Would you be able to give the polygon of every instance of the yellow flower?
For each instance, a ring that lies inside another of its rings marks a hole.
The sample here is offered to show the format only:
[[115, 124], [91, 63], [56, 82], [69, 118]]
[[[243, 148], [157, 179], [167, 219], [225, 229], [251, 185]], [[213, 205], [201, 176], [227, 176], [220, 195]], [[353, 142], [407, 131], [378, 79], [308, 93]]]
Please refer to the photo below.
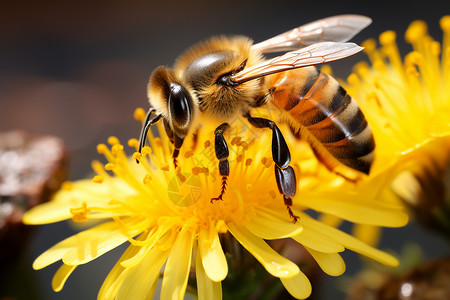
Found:
[[[441, 26], [444, 31], [443, 45], [431, 38], [427, 33], [426, 23], [419, 21], [413, 22], [406, 32], [405, 37], [408, 42], [412, 44], [414, 51], [409, 53], [402, 62], [396, 43], [396, 34], [392, 31], [387, 31], [380, 35], [380, 43], [382, 47], [377, 49], [375, 40], [369, 40], [362, 44], [370, 59], [372, 66], [362, 63], [358, 64], [355, 68], [356, 73], [350, 75], [348, 79], [349, 85], [345, 87], [357, 99], [373, 130], [378, 150], [377, 154], [378, 162], [386, 165], [386, 161], [379, 162], [384, 159], [397, 160], [402, 156], [419, 148], [423, 145], [439, 138], [450, 136], [450, 120], [448, 116], [450, 108], [450, 15], [441, 19]], [[439, 62], [441, 53], [443, 62]]]
[[413, 51], [402, 59], [396, 44], [396, 35], [392, 30], [381, 34], [379, 40], [382, 48], [377, 48], [375, 40], [368, 40], [363, 44], [371, 62], [371, 67], [366, 63], [361, 63], [355, 66], [355, 73], [349, 76], [346, 88], [358, 101], [372, 127], [377, 147], [374, 171], [389, 174], [389, 184], [400, 198], [418, 213], [419, 219], [424, 219], [426, 225], [434, 227], [445, 226], [450, 233], [450, 225], [448, 221], [440, 225], [435, 224], [433, 218], [442, 213], [450, 215], [450, 199], [445, 199], [445, 176], [450, 159], [450, 16], [445, 16], [439, 21], [444, 34], [442, 44], [428, 35], [426, 22], [420, 21], [413, 21], [405, 33], [405, 40], [412, 45]]
[[[265, 131], [248, 129], [237, 119], [231, 127], [235, 129], [230, 135], [230, 172], [228, 188], [223, 201], [210, 202], [219, 192], [221, 183], [213, 147], [210, 140], [214, 128], [203, 128], [199, 135], [196, 151], [190, 150], [193, 146], [187, 140], [179, 160], [180, 168], [173, 170], [170, 141], [163, 133], [161, 138], [149, 134], [149, 147], [144, 147], [142, 156], [135, 152], [133, 158], [127, 157], [121, 144], [114, 136], [108, 140], [110, 148], [103, 144], [98, 146], [98, 152], [105, 156], [108, 163], [93, 162], [93, 168], [97, 175], [91, 180], [82, 180], [66, 184], [53, 201], [34, 208], [25, 215], [24, 220], [27, 224], [43, 224], [69, 219], [76, 221], [97, 220], [103, 223], [66, 239], [52, 247], [37, 258], [32, 266], [38, 270], [62, 259], [63, 264], [55, 274], [52, 284], [55, 291], [61, 290], [66, 280], [78, 265], [85, 264], [127, 241], [130, 245], [106, 278], [98, 294], [98, 299], [147, 299], [152, 297], [162, 271], [161, 299], [183, 299], [191, 270], [195, 270], [199, 299], [221, 299], [221, 281], [226, 278], [228, 271], [227, 261], [219, 237], [230, 234], [262, 264], [271, 275], [278, 277], [292, 296], [303, 299], [311, 294], [311, 284], [299, 267], [272, 249], [265, 240], [291, 238], [302, 245], [314, 258], [325, 273], [334, 276], [342, 274], [346, 267], [339, 253], [348, 248], [392, 267], [399, 264], [394, 257], [370, 246], [348, 234], [308, 216], [307, 209], [322, 212], [357, 223], [393, 227], [403, 226], [408, 219], [400, 206], [381, 203], [372, 198], [366, 199], [342, 178], [330, 173], [318, 163], [309, 147], [290, 136], [285, 137], [291, 146], [292, 164], [301, 178], [293, 209], [300, 218], [296, 224], [292, 223], [276, 185], [270, 149], [270, 135]], [[127, 145], [136, 149], [137, 141], [133, 138]], [[143, 119], [143, 110], [136, 110], [137, 119]]]

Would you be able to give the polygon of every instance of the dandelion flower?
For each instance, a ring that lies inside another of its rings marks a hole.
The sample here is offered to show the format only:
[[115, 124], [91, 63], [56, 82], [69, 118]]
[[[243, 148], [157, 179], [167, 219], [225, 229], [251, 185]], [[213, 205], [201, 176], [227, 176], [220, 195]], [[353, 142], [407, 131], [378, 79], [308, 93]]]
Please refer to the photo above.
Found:
[[382, 48], [377, 48], [375, 40], [368, 40], [363, 45], [372, 65], [364, 63], [356, 65], [354, 74], [349, 76], [347, 90], [357, 99], [372, 128], [377, 145], [376, 160], [374, 169], [389, 175], [394, 192], [417, 213], [418, 218], [423, 220], [426, 225], [449, 233], [450, 199], [445, 199], [445, 178], [450, 160], [450, 16], [445, 16], [439, 21], [444, 34], [442, 44], [435, 40], [427, 33], [427, 24], [422, 21], [413, 21], [405, 33], [405, 40], [412, 45], [413, 50], [402, 59], [396, 43], [396, 35], [392, 30], [381, 34], [379, 40]]
[[[294, 198], [294, 212], [301, 218], [294, 225], [277, 190], [270, 150], [260, 146], [270, 144], [270, 133], [246, 128], [238, 119], [232, 127], [236, 129], [230, 133], [230, 171], [228, 189], [222, 201], [210, 202], [219, 189], [221, 182], [211, 140], [213, 128], [202, 130], [198, 137], [198, 145], [195, 151], [187, 144], [180, 155], [179, 168], [173, 170], [170, 141], [165, 136], [155, 137], [149, 132], [149, 147], [144, 147], [142, 155], [136, 151], [132, 157], [127, 157], [122, 144], [114, 136], [108, 140], [110, 147], [103, 144], [98, 146], [98, 152], [105, 156], [107, 163], [93, 162], [93, 169], [97, 174], [91, 179], [67, 183], [52, 202], [34, 208], [25, 215], [24, 222], [28, 224], [44, 224], [70, 219], [79, 222], [96, 219], [100, 224], [61, 241], [39, 256], [32, 266], [38, 270], [62, 259], [63, 264], [55, 274], [52, 284], [54, 291], [60, 291], [68, 277], [78, 266], [89, 262], [128, 241], [129, 246], [105, 280], [98, 294], [98, 299], [149, 299], [154, 293], [158, 280], [162, 273], [161, 299], [183, 299], [191, 270], [195, 270], [198, 299], [222, 299], [221, 283], [229, 271], [220, 236], [230, 235], [263, 265], [269, 274], [279, 278], [289, 293], [296, 298], [305, 299], [311, 294], [311, 284], [299, 266], [276, 252], [266, 241], [290, 238], [302, 245], [312, 256], [325, 273], [336, 277], [344, 272], [345, 264], [339, 253], [347, 249], [360, 253], [382, 263], [393, 266], [399, 264], [393, 256], [372, 247], [344, 232], [320, 222], [308, 214], [307, 209], [327, 213], [355, 223], [394, 227], [403, 226], [408, 218], [399, 206], [384, 204], [373, 199], [368, 200], [347, 187], [344, 179], [329, 172], [318, 163], [309, 147], [291, 137], [286, 137], [289, 144], [297, 143], [291, 152], [293, 166], [301, 176], [299, 190]], [[132, 138], [127, 145], [137, 150], [138, 141]], [[144, 112], [138, 108], [136, 118], [142, 120]]]

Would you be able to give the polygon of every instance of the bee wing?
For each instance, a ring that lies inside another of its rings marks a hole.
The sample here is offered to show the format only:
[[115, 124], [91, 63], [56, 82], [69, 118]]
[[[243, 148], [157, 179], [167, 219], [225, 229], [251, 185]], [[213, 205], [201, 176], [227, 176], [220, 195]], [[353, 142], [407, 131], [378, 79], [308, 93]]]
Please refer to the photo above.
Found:
[[373, 21], [368, 17], [357, 15], [340, 15], [326, 18], [309, 23], [259, 43], [252, 46], [252, 49], [261, 51], [263, 53], [292, 51], [301, 48], [317, 43], [326, 41], [339, 42], [345, 42], [350, 40], [355, 35], [370, 24]]
[[363, 48], [353, 43], [322, 42], [310, 46], [286, 53], [282, 55], [245, 69], [237, 73], [230, 76], [230, 80], [235, 84], [240, 84], [247, 81], [271, 74], [297, 68], [320, 64], [341, 59], [357, 53], [363, 50]]

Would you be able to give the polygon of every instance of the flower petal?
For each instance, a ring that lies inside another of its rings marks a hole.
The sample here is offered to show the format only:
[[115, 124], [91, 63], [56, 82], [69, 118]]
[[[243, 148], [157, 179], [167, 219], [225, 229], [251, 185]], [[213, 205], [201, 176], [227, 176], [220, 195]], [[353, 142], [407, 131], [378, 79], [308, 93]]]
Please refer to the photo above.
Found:
[[217, 282], [224, 280], [227, 275], [228, 271], [228, 267], [226, 258], [220, 243], [219, 237], [215, 228], [212, 224], [207, 230], [200, 230], [198, 238], [198, 249], [199, 255], [203, 264], [204, 270], [210, 279]]
[[284, 286], [289, 293], [295, 298], [300, 299], [304, 299], [308, 298], [311, 294], [312, 290], [312, 287], [310, 282], [306, 275], [302, 272], [300, 271], [296, 276], [288, 278], [280, 278], [281, 281]]
[[141, 247], [130, 245], [126, 250], [110, 272], [107, 277], [104, 281], [98, 294], [98, 299], [107, 300], [113, 300], [119, 289], [129, 270], [124, 268], [121, 264], [122, 262], [127, 260], [131, 258], [139, 252]]
[[228, 228], [234, 237], [264, 266], [269, 273], [276, 277], [290, 277], [294, 276], [300, 272], [300, 270], [297, 265], [279, 254], [260, 238], [256, 236], [246, 229], [242, 227], [239, 227], [233, 223], [227, 223]]
[[160, 271], [169, 254], [169, 251], [163, 251], [155, 247], [150, 249], [143, 259], [135, 267], [131, 267], [130, 270], [121, 285], [116, 297], [117, 300], [124, 299], [152, 299], [155, 287], [160, 275]]
[[161, 291], [161, 299], [183, 299], [187, 285], [187, 282], [191, 264], [192, 249], [194, 237], [192, 232], [185, 227], [183, 227], [179, 233], [177, 238], [173, 246], [166, 264]]
[[129, 226], [134, 226], [140, 222], [137, 220], [125, 219], [120, 226], [117, 222], [110, 222], [99, 225], [91, 229], [85, 231], [73, 237], [80, 235], [77, 239], [73, 239], [78, 241], [78, 244], [73, 245], [63, 256], [62, 259], [65, 264], [76, 265], [87, 263], [122, 244], [128, 240], [128, 238], [132, 237], [140, 233], [143, 229], [135, 229], [131, 230], [124, 235], [123, 230]]
[[305, 192], [299, 202], [301, 204], [317, 211], [327, 213], [338, 216], [349, 221], [356, 223], [368, 224], [389, 227], [401, 227], [408, 223], [408, 215], [396, 205], [395, 206], [377, 201], [371, 201], [367, 199], [364, 199], [364, 195], [353, 193], [328, 193], [322, 192], [319, 194], [308, 194]]
[[305, 214], [301, 214], [302, 221], [304, 225], [305, 229], [310, 226], [320, 233], [336, 240], [340, 243], [346, 248], [364, 255], [382, 263], [391, 266], [398, 266], [398, 260], [394, 257], [387, 253], [372, 247], [368, 245], [354, 237], [337, 229], [323, 224], [313, 219]]
[[353, 228], [353, 230], [352, 235], [358, 239], [369, 245], [376, 246], [380, 240], [381, 236], [382, 230], [380, 227], [371, 225], [361, 224], [356, 224]]
[[325, 253], [317, 251], [307, 247], [304, 247], [313, 257], [323, 271], [327, 274], [333, 276], [337, 276], [341, 275], [345, 272], [346, 266], [344, 261], [341, 256], [337, 253]]
[[[23, 217], [23, 223], [30, 225], [46, 224], [51, 223], [57, 222], [69, 219], [73, 216], [70, 212], [70, 205], [66, 203], [49, 201], [51, 202], [41, 204], [32, 208], [25, 213]], [[78, 205], [74, 205], [74, 207], [81, 205], [81, 201]]]
[[304, 229], [301, 234], [291, 237], [296, 241], [301, 244], [317, 251], [328, 253], [334, 253], [341, 252], [345, 250], [344, 246], [334, 239], [319, 232], [313, 227], [308, 224], [308, 222], [304, 222], [302, 217], [301, 221], [304, 227]]
[[[293, 224], [291, 220], [287, 218], [288, 214], [281, 215], [275, 210], [271, 210], [261, 207], [257, 208], [259, 209], [255, 209], [255, 214], [252, 218], [252, 221], [247, 224], [247, 228], [255, 235], [267, 240], [286, 238], [301, 233], [303, 229], [300, 224]], [[285, 218], [281, 217], [285, 215]]]
[[[23, 221], [26, 224], [46, 224], [60, 221], [72, 218], [73, 216], [70, 212], [70, 208], [79, 207], [84, 201], [90, 206], [107, 206], [108, 201], [114, 197], [114, 195], [120, 195], [125, 197], [136, 193], [119, 178], [110, 178], [111, 184], [97, 184], [88, 179], [78, 181], [71, 183], [72, 187], [68, 190], [62, 189], [56, 193], [52, 200], [52, 201], [38, 205], [29, 210], [24, 214]], [[113, 192], [117, 190], [117, 194]]]
[[201, 300], [217, 299], [218, 300], [222, 299], [222, 286], [220, 281], [218, 282], [211, 280], [210, 274], [207, 274], [204, 268], [204, 262], [202, 262], [202, 258], [199, 251], [197, 251], [196, 262], [196, 269], [197, 291], [198, 299]]
[[52, 287], [55, 292], [57, 292], [61, 291], [65, 283], [68, 278], [76, 268], [78, 266], [74, 266], [63, 264], [62, 265], [57, 271], [53, 277], [52, 282]]

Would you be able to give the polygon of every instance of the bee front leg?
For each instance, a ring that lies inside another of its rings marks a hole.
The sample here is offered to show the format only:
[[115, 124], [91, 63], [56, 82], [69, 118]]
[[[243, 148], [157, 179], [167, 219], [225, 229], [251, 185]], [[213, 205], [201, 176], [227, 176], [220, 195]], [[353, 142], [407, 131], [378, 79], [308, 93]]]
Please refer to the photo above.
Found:
[[175, 134], [174, 135], [174, 149], [172, 157], [173, 159], [174, 168], [176, 169], [178, 164], [177, 160], [178, 154], [179, 156], [179, 151], [184, 141], [184, 137], [181, 137]]
[[[150, 127], [161, 119], [162, 115], [161, 114], [156, 116], [155, 118], [151, 119], [152, 114], [156, 112], [156, 109], [152, 108], [148, 111], [148, 112], [145, 118], [142, 126], [140, 135], [139, 140], [139, 147], [138, 152], [141, 153], [141, 151], [145, 144], [147, 138], [148, 130], [150, 130]], [[136, 160], [137, 164], [138, 163], [140, 161]]]
[[293, 169], [289, 164], [291, 159], [289, 149], [283, 136], [277, 125], [273, 121], [263, 118], [257, 118], [251, 117], [248, 113], [244, 116], [248, 119], [249, 123], [258, 128], [270, 128], [272, 131], [272, 154], [275, 165], [275, 176], [279, 192], [283, 195], [283, 199], [288, 211], [289, 215], [293, 219], [293, 223], [296, 223], [299, 217], [293, 214], [291, 207], [293, 203], [291, 198], [296, 194], [296, 182], [297, 184], [295, 173]]
[[222, 185], [220, 195], [216, 198], [211, 198], [211, 202], [218, 200], [223, 200], [222, 198], [225, 192], [226, 188], [227, 179], [229, 175], [229, 163], [228, 159], [229, 153], [228, 147], [225, 139], [223, 133], [230, 127], [228, 123], [223, 123], [216, 128], [215, 133], [215, 152], [216, 156], [219, 161], [219, 172], [222, 177]]

